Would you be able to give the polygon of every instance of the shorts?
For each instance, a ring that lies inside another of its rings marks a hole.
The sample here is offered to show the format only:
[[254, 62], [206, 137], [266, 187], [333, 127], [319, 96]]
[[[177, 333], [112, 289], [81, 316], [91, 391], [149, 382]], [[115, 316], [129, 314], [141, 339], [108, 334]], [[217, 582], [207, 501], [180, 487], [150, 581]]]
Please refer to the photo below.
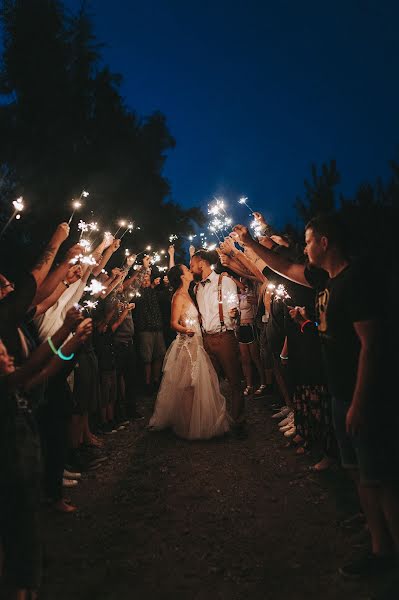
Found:
[[251, 323], [239, 326], [237, 337], [240, 344], [252, 344], [257, 341], [256, 332], [255, 326]]
[[139, 333], [139, 342], [140, 354], [144, 364], [150, 364], [157, 360], [162, 360], [166, 352], [164, 339], [162, 331], [148, 331]]
[[380, 413], [382, 412], [386, 415], [378, 406], [370, 410], [358, 434], [351, 436], [346, 431], [346, 415], [351, 403], [332, 397], [332, 418], [342, 465], [346, 469], [357, 470], [359, 473], [360, 483], [364, 485], [378, 485], [384, 482], [396, 479], [397, 459], [392, 437], [387, 430], [387, 422], [383, 423]]

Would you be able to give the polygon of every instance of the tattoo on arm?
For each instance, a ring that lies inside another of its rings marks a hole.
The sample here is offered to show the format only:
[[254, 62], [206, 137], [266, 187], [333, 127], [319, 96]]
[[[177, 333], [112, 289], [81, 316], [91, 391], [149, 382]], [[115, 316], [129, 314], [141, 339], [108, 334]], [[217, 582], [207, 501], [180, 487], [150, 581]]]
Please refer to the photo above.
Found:
[[39, 270], [48, 264], [54, 257], [56, 252], [56, 248], [54, 247], [47, 247], [42, 256], [40, 257], [33, 270]]

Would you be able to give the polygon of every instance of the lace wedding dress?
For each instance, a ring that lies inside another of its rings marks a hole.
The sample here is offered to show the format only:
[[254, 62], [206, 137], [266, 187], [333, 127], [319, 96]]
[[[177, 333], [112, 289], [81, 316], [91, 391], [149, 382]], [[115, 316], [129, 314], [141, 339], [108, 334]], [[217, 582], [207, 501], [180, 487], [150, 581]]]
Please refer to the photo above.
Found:
[[149, 422], [150, 429], [159, 430], [171, 427], [179, 437], [191, 440], [198, 439], [207, 439], [224, 434], [229, 430], [230, 418], [226, 409], [226, 401], [220, 392], [218, 377], [204, 346], [196, 308], [192, 303], [181, 323], [196, 332], [192, 338], [184, 334], [179, 334], [170, 347], [165, 357], [163, 368], [163, 377], [156, 401], [154, 413]]

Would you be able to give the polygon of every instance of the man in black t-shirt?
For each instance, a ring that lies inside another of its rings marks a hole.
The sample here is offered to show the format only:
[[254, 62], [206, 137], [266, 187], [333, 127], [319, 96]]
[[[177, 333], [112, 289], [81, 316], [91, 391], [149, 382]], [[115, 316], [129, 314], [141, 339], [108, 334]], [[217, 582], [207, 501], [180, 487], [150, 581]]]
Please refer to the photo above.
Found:
[[[343, 466], [353, 473], [358, 484], [358, 490], [372, 539], [372, 553], [340, 569], [342, 575], [349, 577], [381, 572], [394, 567], [399, 550], [399, 506], [397, 456], [395, 444], [397, 412], [391, 404], [387, 378], [390, 374], [389, 368], [382, 371], [382, 351], [386, 356], [384, 318], [381, 312], [381, 303], [377, 303], [372, 294], [373, 277], [361, 264], [350, 261], [345, 252], [345, 240], [342, 225], [335, 217], [318, 217], [309, 222], [305, 229], [307, 265], [297, 264], [269, 250], [252, 239], [246, 227], [239, 225], [234, 230], [241, 240], [266, 262], [269, 268], [288, 279], [302, 285], [315, 288], [317, 292], [316, 308], [318, 326], [333, 404], [333, 419]], [[394, 436], [390, 435], [386, 421], [386, 406], [391, 417]]]

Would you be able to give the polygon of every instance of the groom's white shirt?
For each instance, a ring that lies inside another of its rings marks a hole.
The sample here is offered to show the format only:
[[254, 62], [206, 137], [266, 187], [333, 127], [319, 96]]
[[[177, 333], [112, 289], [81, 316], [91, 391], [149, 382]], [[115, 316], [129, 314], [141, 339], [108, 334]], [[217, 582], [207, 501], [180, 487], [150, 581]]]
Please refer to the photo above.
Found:
[[[201, 281], [197, 287], [196, 297], [199, 310], [202, 320], [202, 327], [205, 332], [209, 334], [217, 333], [221, 331], [221, 327], [219, 314], [218, 291], [218, 285], [219, 275], [213, 271], [204, 281], [211, 280], [203, 285]], [[222, 288], [223, 312], [225, 327], [222, 331], [234, 329], [234, 322], [229, 315], [229, 310], [238, 306], [239, 304], [236, 285], [233, 280], [226, 276], [222, 277]]]

